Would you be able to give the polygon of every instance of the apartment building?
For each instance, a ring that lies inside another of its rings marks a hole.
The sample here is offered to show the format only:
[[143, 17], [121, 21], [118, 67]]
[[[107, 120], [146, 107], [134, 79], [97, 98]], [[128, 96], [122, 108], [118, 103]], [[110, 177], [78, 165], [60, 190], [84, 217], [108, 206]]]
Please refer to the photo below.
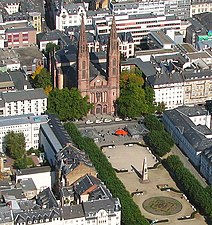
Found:
[[36, 31], [33, 27], [29, 26], [24, 26], [26, 27], [14, 28], [10, 28], [6, 29], [5, 34], [8, 45], [8, 47], [15, 48], [28, 47], [36, 44]]
[[190, 17], [191, 17], [196, 14], [198, 14], [206, 12], [212, 12], [212, 1], [210, 0], [205, 1], [203, 0], [191, 0], [190, 11]]
[[10, 116], [4, 117], [0, 117], [0, 152], [1, 152], [5, 151], [4, 140], [5, 135], [10, 131], [17, 132], [17, 133], [21, 132], [24, 133], [26, 144], [26, 150], [30, 150], [28, 149], [33, 148], [37, 149], [39, 145], [39, 135], [40, 125], [48, 122], [48, 117], [49, 116], [45, 115], [36, 116], [32, 114], [28, 114], [24, 115]]
[[71, 3], [67, 4], [64, 4], [58, 11], [56, 15], [56, 29], [60, 30], [64, 30], [65, 27], [74, 26], [79, 26], [81, 23], [81, 18], [83, 14], [86, 19], [86, 12], [88, 9], [88, 4], [84, 3]]
[[4, 8], [9, 15], [10, 15], [19, 11], [20, 3], [20, 1], [14, 1], [16, 0], [11, 1], [5, 0], [1, 0], [0, 4], [1, 8]]
[[0, 93], [0, 116], [12, 116], [25, 114], [29, 114], [33, 113], [35, 115], [40, 115], [44, 113], [47, 109], [47, 96], [42, 88], [37, 88], [39, 89], [34, 89], [26, 90], [28, 89], [17, 91], [4, 92]]

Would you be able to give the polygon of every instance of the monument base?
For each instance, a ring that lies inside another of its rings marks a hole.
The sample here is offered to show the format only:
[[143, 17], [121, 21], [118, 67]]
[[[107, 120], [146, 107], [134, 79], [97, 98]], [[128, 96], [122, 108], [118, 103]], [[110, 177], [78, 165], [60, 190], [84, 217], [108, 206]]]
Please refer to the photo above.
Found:
[[149, 179], [145, 180], [140, 179], [140, 183], [145, 184], [145, 183], [149, 183], [151, 181]]

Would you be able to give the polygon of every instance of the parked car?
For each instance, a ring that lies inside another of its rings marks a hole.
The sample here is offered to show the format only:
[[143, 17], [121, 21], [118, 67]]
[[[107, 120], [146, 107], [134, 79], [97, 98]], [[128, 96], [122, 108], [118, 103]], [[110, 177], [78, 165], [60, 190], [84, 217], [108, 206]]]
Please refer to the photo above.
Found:
[[104, 121], [100, 120], [96, 120], [95, 123], [98, 124], [102, 123]]
[[133, 119], [131, 118], [127, 117], [123, 119], [126, 121], [131, 121]]
[[88, 120], [84, 123], [89, 124], [93, 124], [93, 121], [89, 120]]
[[122, 121], [122, 119], [117, 117], [117, 119], [116, 117], [114, 121], [117, 122]]
[[104, 122], [107, 123], [111, 122], [113, 120], [109, 119], [104, 119]]

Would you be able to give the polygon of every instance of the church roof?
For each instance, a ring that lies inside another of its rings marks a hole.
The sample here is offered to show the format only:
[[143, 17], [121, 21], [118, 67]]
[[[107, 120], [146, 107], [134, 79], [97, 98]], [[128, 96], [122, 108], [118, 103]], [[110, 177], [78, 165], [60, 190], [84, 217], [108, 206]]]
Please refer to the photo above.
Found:
[[65, 48], [60, 50], [55, 53], [55, 57], [57, 62], [60, 63], [75, 62], [76, 62], [77, 56], [76, 58], [77, 54], [77, 50], [76, 45], [70, 45], [66, 47]]

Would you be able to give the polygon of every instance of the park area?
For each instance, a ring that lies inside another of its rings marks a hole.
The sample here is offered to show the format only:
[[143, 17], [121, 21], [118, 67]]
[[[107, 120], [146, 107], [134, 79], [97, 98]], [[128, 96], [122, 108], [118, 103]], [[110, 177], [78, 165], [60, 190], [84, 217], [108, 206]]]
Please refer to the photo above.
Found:
[[[133, 145], [120, 145], [113, 148], [104, 147], [102, 150], [103, 152], [116, 170], [120, 170], [117, 173], [118, 178], [123, 182], [129, 192], [133, 195], [133, 199], [139, 207], [143, 215], [147, 218], [153, 220], [168, 220], [168, 222], [164, 222], [159, 224], [166, 224], [179, 225], [183, 224], [188, 225], [206, 225], [204, 218], [197, 213], [194, 219], [179, 220], [179, 218], [188, 217], [194, 212], [194, 208], [183, 194], [179, 192], [179, 190], [175, 183], [172, 179], [169, 174], [161, 164], [155, 170], [153, 167], [157, 160], [150, 150], [145, 147], [135, 144]], [[140, 173], [142, 173], [142, 167], [145, 156], [147, 160], [149, 182], [141, 183], [137, 173], [135, 173], [135, 169]], [[121, 172], [126, 171], [128, 172]]]

